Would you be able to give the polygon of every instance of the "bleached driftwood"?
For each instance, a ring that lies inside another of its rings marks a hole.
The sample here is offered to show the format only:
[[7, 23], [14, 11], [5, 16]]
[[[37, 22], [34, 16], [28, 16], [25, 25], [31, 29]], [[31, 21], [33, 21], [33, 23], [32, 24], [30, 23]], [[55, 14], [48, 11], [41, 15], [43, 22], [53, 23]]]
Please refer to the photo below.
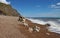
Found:
[[33, 28], [29, 27], [28, 31], [29, 29], [29, 32], [33, 33], [31, 32], [33, 32]]
[[50, 33], [45, 33], [48, 35], [50, 35]]
[[40, 27], [36, 26], [36, 29], [35, 29], [38, 33], [40, 31]]
[[40, 27], [36, 26], [34, 27], [29, 27], [29, 32], [35, 32], [33, 31], [38, 32], [40, 31]]
[[22, 21], [25, 26], [28, 27], [28, 23], [27, 25], [26, 20], [24, 17], [23, 21]]

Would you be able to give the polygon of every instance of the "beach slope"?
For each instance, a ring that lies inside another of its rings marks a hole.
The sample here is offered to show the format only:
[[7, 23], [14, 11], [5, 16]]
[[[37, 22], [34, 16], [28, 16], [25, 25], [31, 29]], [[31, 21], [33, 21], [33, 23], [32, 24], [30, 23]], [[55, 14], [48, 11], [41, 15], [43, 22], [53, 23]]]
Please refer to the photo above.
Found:
[[18, 21], [18, 17], [8, 16], [6, 16], [0, 15], [0, 38], [60, 38], [60, 34], [55, 33], [48, 31], [49, 30], [45, 28], [48, 26], [45, 26], [33, 23], [31, 21], [27, 20], [26, 19], [26, 23], [28, 23], [29, 27], [34, 27], [32, 26], [36, 25], [40, 27], [40, 31], [38, 32], [29, 32], [28, 27], [26, 27]]

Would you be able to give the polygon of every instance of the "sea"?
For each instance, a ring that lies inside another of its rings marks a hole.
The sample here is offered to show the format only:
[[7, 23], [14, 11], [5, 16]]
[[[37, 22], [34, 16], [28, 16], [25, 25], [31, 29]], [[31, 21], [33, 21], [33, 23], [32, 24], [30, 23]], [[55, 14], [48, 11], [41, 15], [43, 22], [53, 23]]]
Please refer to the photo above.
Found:
[[48, 27], [48, 30], [52, 32], [54, 32], [60, 34], [60, 17], [28, 17], [27, 19], [34, 23], [45, 25], [45, 24], [49, 24], [52, 25]]

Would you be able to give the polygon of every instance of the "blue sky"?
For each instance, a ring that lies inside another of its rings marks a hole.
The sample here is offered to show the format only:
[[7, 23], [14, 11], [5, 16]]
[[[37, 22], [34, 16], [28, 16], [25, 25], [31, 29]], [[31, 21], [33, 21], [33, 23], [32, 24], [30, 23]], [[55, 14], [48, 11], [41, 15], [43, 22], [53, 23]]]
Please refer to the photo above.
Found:
[[13, 8], [17, 9], [18, 12], [22, 15], [26, 17], [60, 17], [60, 0], [6, 0], [9, 1]]

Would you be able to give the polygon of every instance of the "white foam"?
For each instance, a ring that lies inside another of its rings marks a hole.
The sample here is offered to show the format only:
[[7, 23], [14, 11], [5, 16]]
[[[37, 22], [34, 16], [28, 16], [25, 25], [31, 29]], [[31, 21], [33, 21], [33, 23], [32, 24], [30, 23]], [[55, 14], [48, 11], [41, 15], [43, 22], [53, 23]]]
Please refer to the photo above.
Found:
[[49, 31], [59, 33], [60, 35], [60, 25], [59, 27], [60, 24], [57, 23], [52, 21], [47, 22], [51, 25], [48, 29]]
[[31, 19], [27, 19], [34, 23], [45, 25], [47, 23], [43, 21], [42, 20], [32, 19]]
[[55, 21], [46, 21], [46, 22], [42, 20], [34, 19], [27, 19], [34, 23], [40, 24], [44, 25], [48, 23], [49, 24], [52, 26], [48, 27], [48, 30], [52, 32], [59, 33], [60, 35], [60, 24]]

